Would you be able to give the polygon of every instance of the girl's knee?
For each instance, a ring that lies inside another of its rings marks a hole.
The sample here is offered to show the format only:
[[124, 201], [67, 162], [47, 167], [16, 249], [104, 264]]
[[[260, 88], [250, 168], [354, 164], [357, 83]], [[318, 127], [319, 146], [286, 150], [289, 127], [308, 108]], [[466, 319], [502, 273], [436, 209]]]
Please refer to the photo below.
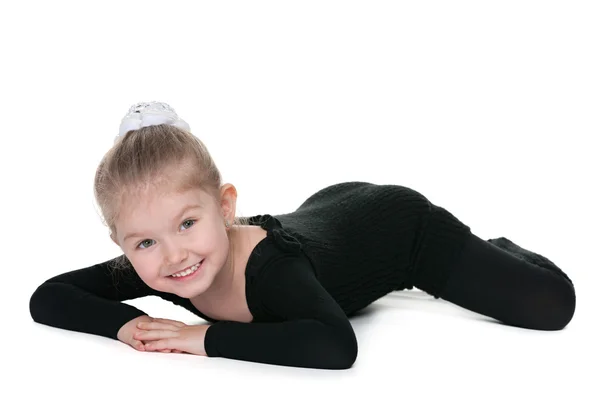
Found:
[[576, 300], [573, 284], [555, 269], [545, 268], [523, 259], [517, 255], [483, 240], [474, 235], [467, 242], [460, 259], [441, 294], [444, 299], [471, 310], [497, 319], [507, 324], [530, 329], [547, 330], [561, 330], [573, 319]]
[[574, 287], [572, 283], [558, 274], [550, 273], [546, 283], [539, 286], [537, 290], [532, 291], [528, 301], [524, 306], [529, 309], [528, 312], [531, 318], [532, 328], [543, 330], [560, 330], [566, 327], [570, 322], [574, 316], [576, 305], [576, 295]]

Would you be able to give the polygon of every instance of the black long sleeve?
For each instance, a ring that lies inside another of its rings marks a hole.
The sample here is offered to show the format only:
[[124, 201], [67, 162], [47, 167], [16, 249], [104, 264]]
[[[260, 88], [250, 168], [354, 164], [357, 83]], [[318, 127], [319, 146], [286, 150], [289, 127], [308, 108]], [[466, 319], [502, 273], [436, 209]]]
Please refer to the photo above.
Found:
[[118, 331], [124, 324], [130, 320], [147, 313], [121, 301], [153, 295], [158, 296], [175, 304], [185, 306], [182, 300], [173, 295], [156, 291], [147, 286], [138, 276], [132, 268], [126, 269], [114, 269], [115, 259], [107, 261], [84, 268], [64, 273], [49, 279], [40, 285], [31, 296], [29, 305], [32, 318], [36, 322], [59, 328], [108, 337], [116, 340]]
[[306, 258], [289, 256], [278, 258], [263, 269], [256, 292], [259, 297], [257, 302], [265, 313], [277, 321], [248, 324], [230, 321], [218, 322], [208, 328], [205, 345], [208, 356], [219, 356], [248, 361], [290, 366], [330, 369], [343, 369], [350, 368], [356, 360], [358, 349], [356, 337], [351, 324], [341, 308], [319, 282]]
[[[271, 322], [244, 323], [232, 321], [217, 322], [209, 327], [205, 340], [207, 355], [211, 357], [219, 357], [289, 366], [334, 369], [350, 368], [357, 356], [357, 341], [351, 325], [341, 308], [319, 283], [307, 259], [297, 256], [279, 257], [261, 269], [255, 286], [251, 286], [254, 307], [261, 307], [261, 315], [268, 315]], [[31, 297], [30, 310], [33, 319], [37, 322], [64, 329], [99, 335], [116, 339], [118, 331], [127, 321], [147, 313], [121, 301], [152, 295], [156, 295], [175, 304], [188, 308], [187, 300], [172, 294], [155, 291], [146, 285], [132, 269], [115, 270], [111, 265], [114, 259], [99, 264], [65, 273], [49, 279], [38, 287]]]

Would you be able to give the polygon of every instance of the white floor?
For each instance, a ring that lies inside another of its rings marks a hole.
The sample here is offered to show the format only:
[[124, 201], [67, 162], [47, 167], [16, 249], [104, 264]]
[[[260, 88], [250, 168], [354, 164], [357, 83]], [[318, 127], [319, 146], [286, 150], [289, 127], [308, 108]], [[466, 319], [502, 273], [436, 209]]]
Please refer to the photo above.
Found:
[[[597, 399], [598, 389], [594, 383], [597, 377], [598, 342], [590, 302], [580, 305], [571, 324], [563, 331], [543, 332], [506, 326], [416, 290], [389, 294], [352, 319], [359, 343], [359, 357], [352, 369], [337, 371], [284, 367], [188, 355], [138, 352], [119, 342], [90, 335], [73, 333], [21, 320], [17, 327], [5, 323], [6, 328], [18, 331], [18, 338], [4, 351], [10, 353], [12, 380], [5, 383], [23, 396], [53, 393], [63, 399], [140, 398], [156, 399], [182, 397], [224, 396], [228, 398], [244, 397], [273, 399], [286, 398], [342, 398], [363, 399], [373, 397], [407, 398], [516, 399]], [[157, 315], [192, 323], [198, 321], [188, 312], [156, 298], [148, 298], [131, 302]]]

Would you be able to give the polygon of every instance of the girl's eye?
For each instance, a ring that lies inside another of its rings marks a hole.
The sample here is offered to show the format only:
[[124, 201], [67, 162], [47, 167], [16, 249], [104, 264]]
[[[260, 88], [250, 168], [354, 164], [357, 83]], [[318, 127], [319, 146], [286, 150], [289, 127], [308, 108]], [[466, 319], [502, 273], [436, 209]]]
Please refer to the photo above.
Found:
[[[182, 223], [182, 226], [186, 224], [186, 222], [190, 222], [193, 223], [186, 228], [187, 229], [188, 229], [197, 221], [193, 219], [189, 219], [191, 220], [187, 220]], [[141, 245], [152, 241], [152, 239], [147, 239], [140, 242], [137, 247], [140, 248]], [[148, 247], [141, 247], [142, 249], [146, 249]]]
[[[138, 247], [144, 243], [146, 243], [152, 241], [151, 239], [148, 239], [144, 240], [138, 244], [140, 245], [136, 246]], [[144, 249], [148, 247], [142, 247]]]
[[[183, 221], [185, 222], [181, 225], [183, 225], [187, 222], [190, 222], [195, 223], [195, 220], [191, 219], [189, 220]], [[193, 226], [193, 224], [191, 225], [189, 225], [189, 227]]]

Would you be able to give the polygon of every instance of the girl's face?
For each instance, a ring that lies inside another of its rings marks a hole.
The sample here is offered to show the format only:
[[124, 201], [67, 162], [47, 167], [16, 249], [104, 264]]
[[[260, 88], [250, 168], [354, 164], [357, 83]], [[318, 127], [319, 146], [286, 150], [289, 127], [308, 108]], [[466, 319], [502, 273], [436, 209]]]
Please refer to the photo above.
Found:
[[[149, 286], [157, 291], [173, 293], [181, 297], [191, 298], [205, 292], [211, 285], [222, 268], [229, 263], [229, 241], [224, 223], [225, 215], [210, 196], [198, 189], [183, 192], [141, 197], [123, 211], [116, 225], [117, 238], [112, 238], [121, 248], [142, 280]], [[188, 276], [173, 277], [178, 273]]]

